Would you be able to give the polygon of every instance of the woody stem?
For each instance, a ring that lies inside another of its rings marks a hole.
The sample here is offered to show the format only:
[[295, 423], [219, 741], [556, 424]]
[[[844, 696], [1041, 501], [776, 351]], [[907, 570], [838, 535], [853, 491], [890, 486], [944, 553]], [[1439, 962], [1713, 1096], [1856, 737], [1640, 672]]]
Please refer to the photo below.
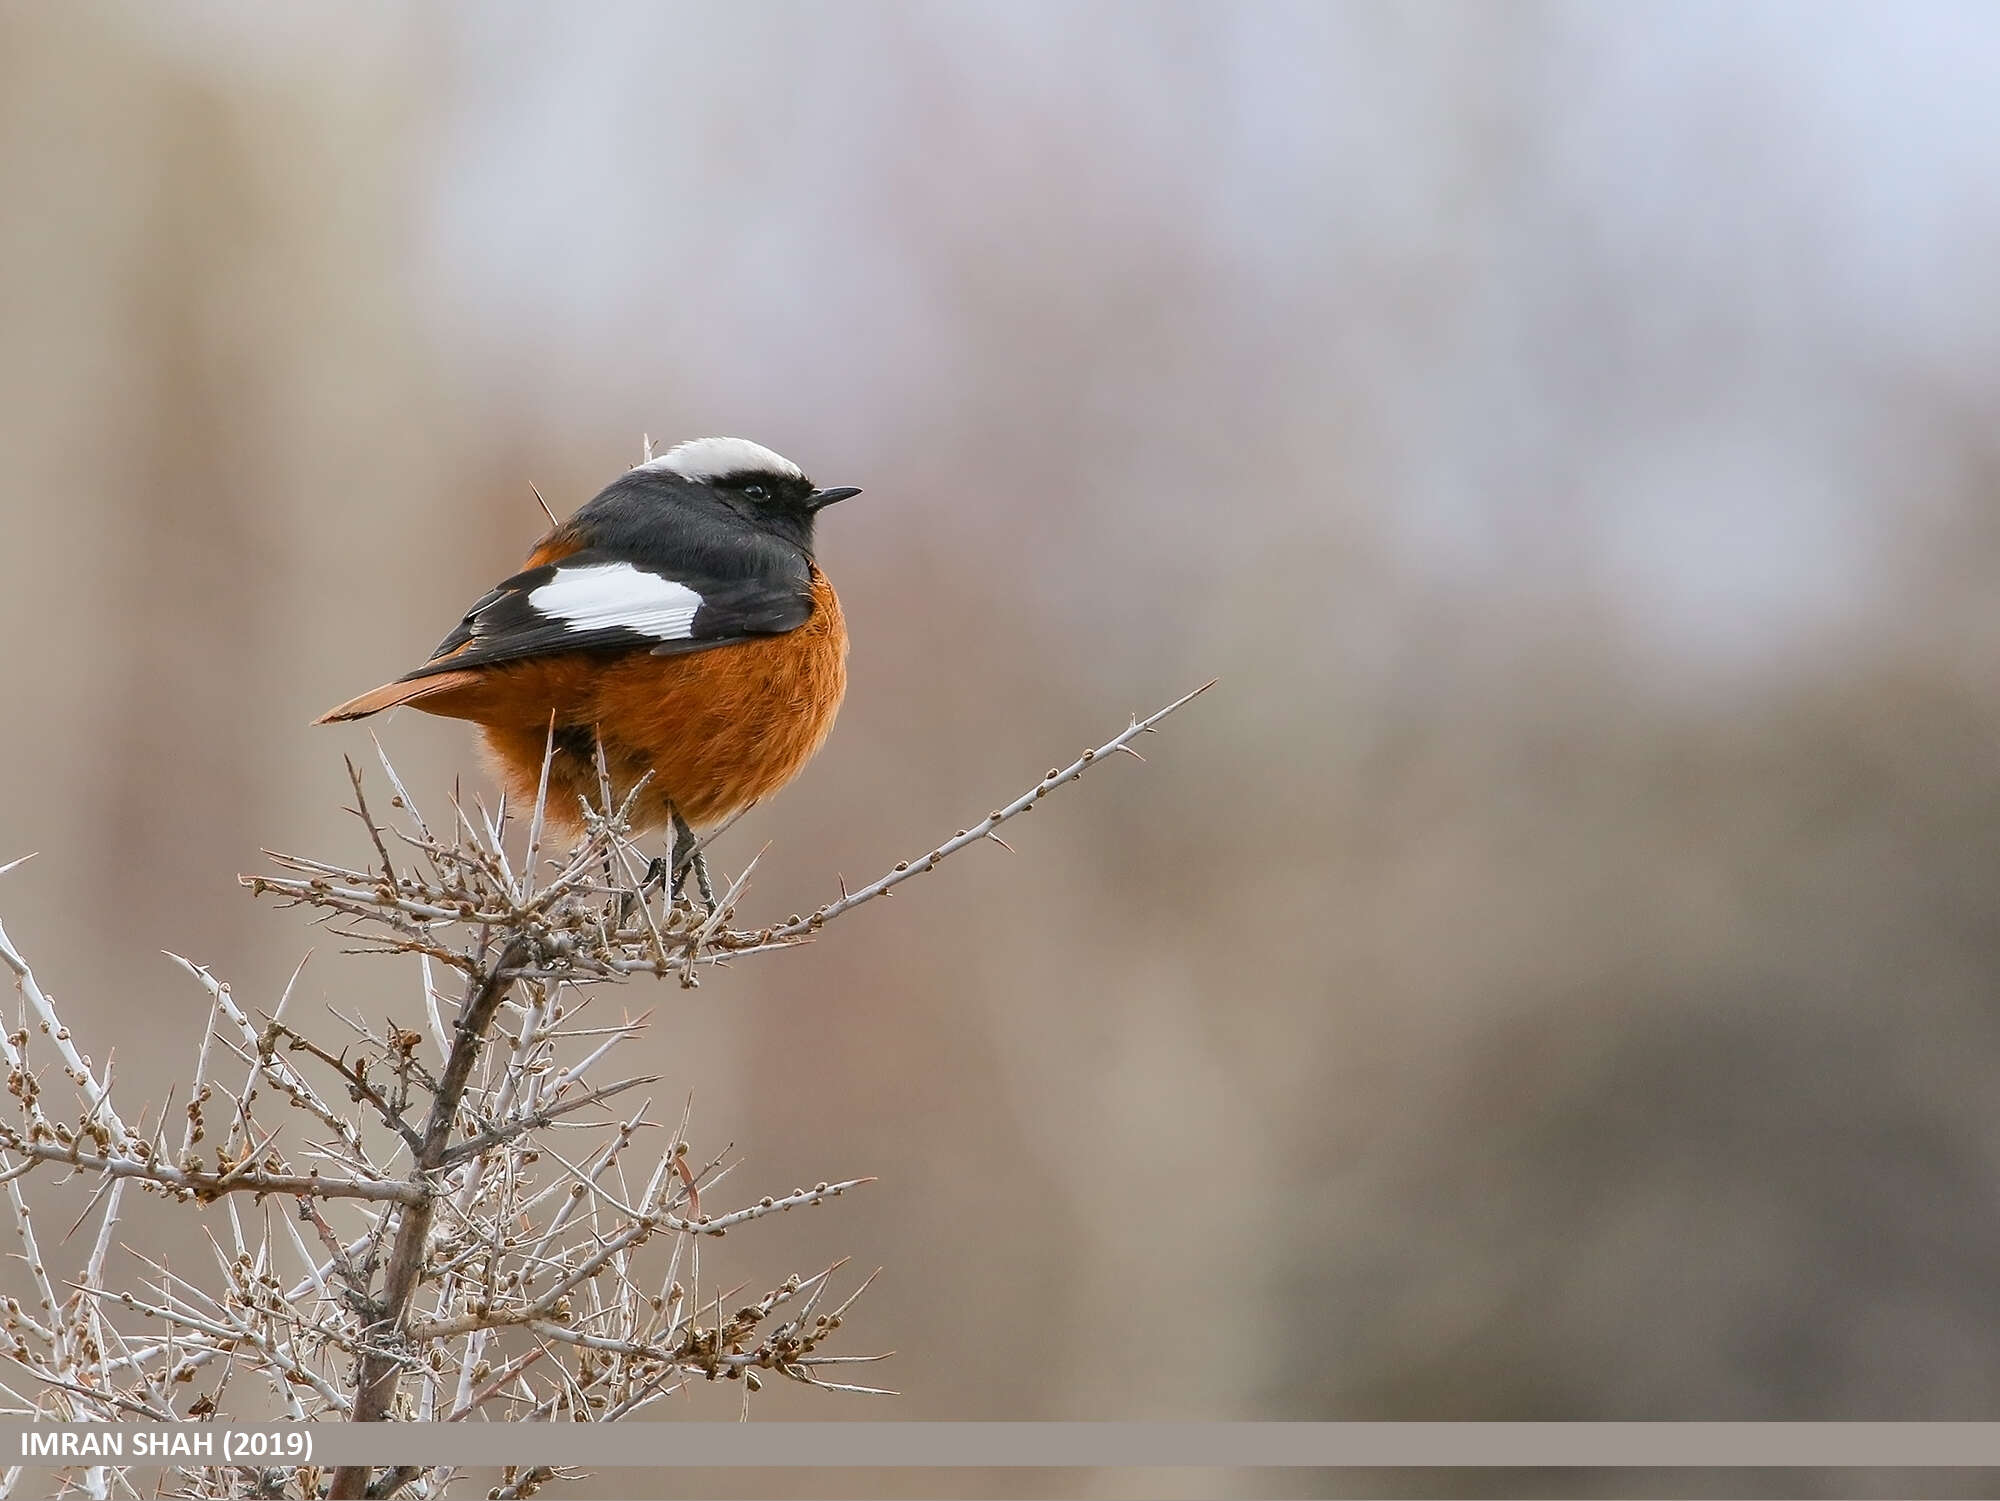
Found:
[[[435, 1175], [444, 1164], [458, 1110], [486, 1032], [513, 982], [513, 973], [531, 958], [528, 940], [517, 936], [504, 948], [494, 963], [471, 983], [457, 1022], [452, 1049], [436, 1092], [420, 1149], [416, 1154], [410, 1181], [423, 1191], [421, 1201], [402, 1210], [385, 1277], [384, 1290], [368, 1336], [370, 1345], [390, 1346], [405, 1325], [422, 1277], [436, 1197]], [[393, 1410], [401, 1364], [386, 1353], [362, 1356], [352, 1421], [384, 1422]], [[328, 1492], [329, 1501], [357, 1501], [368, 1493], [369, 1465], [337, 1467]]]

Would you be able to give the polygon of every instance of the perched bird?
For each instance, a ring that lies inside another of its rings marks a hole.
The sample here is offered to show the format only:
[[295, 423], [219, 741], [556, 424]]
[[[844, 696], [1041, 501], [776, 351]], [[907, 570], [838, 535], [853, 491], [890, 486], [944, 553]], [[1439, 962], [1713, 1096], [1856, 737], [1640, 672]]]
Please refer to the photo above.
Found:
[[[637, 830], [674, 825], [677, 850], [694, 848], [691, 833], [723, 822], [791, 782], [824, 741], [844, 695], [848, 643], [837, 595], [814, 561], [814, 523], [820, 510], [860, 492], [852, 487], [817, 489], [796, 464], [747, 439], [716, 437], [689, 441], [629, 471], [539, 540], [519, 572], [478, 600], [420, 668], [327, 712], [317, 723], [359, 719], [402, 704], [479, 724], [502, 779], [516, 802], [536, 796], [553, 725], [548, 818], [568, 830], [581, 826], [579, 797], [599, 801], [596, 749], [600, 739], [614, 794], [620, 801], [650, 773], [631, 815]], [[688, 858], [676, 853], [676, 877]]]

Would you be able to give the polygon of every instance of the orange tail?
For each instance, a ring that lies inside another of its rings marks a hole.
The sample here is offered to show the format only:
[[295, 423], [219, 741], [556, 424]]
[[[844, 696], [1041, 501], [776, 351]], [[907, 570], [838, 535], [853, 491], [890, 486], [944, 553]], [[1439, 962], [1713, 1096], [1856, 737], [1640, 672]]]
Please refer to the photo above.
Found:
[[416, 702], [431, 695], [470, 686], [479, 680], [480, 673], [468, 670], [441, 673], [412, 680], [392, 682], [353, 699], [329, 711], [315, 720], [316, 725], [360, 719], [399, 705]]

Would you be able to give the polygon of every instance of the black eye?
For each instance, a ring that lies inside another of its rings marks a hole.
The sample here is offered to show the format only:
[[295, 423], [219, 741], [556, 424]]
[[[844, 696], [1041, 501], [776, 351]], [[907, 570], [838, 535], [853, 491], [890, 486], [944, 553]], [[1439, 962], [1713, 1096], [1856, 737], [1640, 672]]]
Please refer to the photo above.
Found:
[[743, 494], [760, 501], [768, 501], [770, 497], [767, 487], [760, 483], [751, 483], [743, 487]]

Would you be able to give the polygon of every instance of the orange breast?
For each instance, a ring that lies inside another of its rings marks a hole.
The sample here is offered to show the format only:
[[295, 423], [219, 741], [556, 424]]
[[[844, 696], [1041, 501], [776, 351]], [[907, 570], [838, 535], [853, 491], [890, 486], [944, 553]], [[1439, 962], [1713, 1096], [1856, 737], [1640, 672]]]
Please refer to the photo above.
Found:
[[416, 701], [423, 710], [479, 723], [516, 808], [536, 795], [552, 713], [559, 748], [551, 769], [549, 817], [565, 828], [579, 825], [578, 794], [599, 801], [592, 743], [601, 735], [615, 794], [621, 799], [649, 772], [653, 775], [634, 810], [635, 825], [646, 829], [667, 823], [669, 802], [696, 828], [710, 826], [779, 790], [797, 775], [827, 737], [845, 691], [847, 638], [838, 598], [816, 566], [811, 575], [814, 612], [805, 624], [790, 633], [680, 655], [654, 656], [648, 650], [559, 654], [479, 670], [476, 682]]

